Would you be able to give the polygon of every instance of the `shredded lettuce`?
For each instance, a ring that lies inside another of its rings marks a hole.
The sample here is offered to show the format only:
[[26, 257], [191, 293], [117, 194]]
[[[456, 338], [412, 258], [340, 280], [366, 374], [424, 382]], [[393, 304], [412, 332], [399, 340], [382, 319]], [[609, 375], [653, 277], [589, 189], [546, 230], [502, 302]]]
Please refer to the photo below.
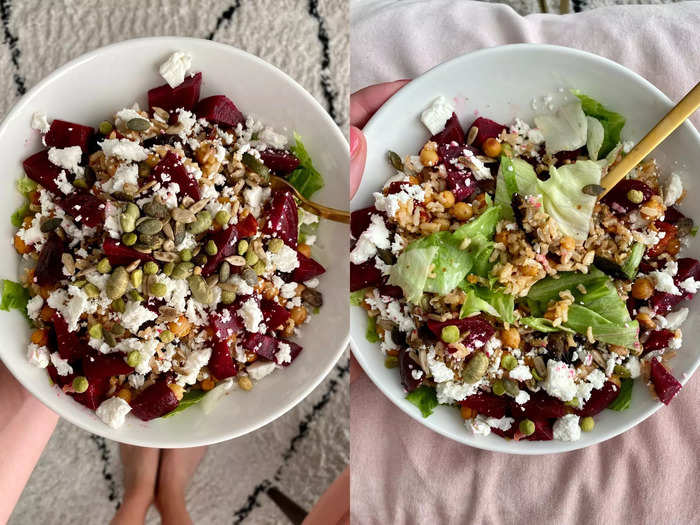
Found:
[[601, 123], [596, 118], [588, 116], [587, 121], [588, 126], [587, 133], [587, 142], [586, 144], [589, 157], [591, 160], [596, 161], [598, 157], [604, 138], [604, 129]]
[[534, 301], [548, 303], [550, 300], [559, 299], [559, 292], [566, 290], [570, 290], [574, 291], [579, 284], [583, 285], [586, 289], [599, 284], [607, 280], [605, 274], [596, 268], [591, 268], [587, 274], [575, 272], [559, 272], [557, 279], [549, 277], [539, 281], [532, 286], [527, 294], [527, 298]]
[[463, 304], [460, 313], [460, 319], [478, 312], [483, 312], [499, 318], [505, 322], [512, 323], [515, 321], [514, 314], [514, 297], [499, 290], [492, 290], [486, 287], [471, 285], [463, 282], [462, 287], [466, 294], [465, 302]]
[[545, 140], [546, 152], [551, 155], [555, 154], [562, 151], [573, 151], [585, 146], [587, 139], [587, 120], [580, 101], [576, 101], [565, 105], [560, 108], [555, 115], [539, 115], [534, 118], [535, 123], [542, 133]]
[[317, 191], [321, 189], [324, 185], [323, 179], [320, 173], [314, 167], [312, 161], [301, 140], [301, 138], [295, 131], [294, 136], [296, 144], [290, 148], [294, 154], [300, 161], [299, 167], [294, 170], [287, 178], [287, 181], [291, 183], [304, 197], [309, 198]]
[[476, 218], [461, 226], [453, 233], [454, 237], [460, 241], [466, 238], [473, 238], [480, 235], [487, 239], [491, 239], [495, 233], [496, 227], [500, 219], [504, 207], [499, 205], [493, 205]]
[[431, 262], [438, 251], [438, 246], [429, 246], [431, 247], [407, 249], [400, 255], [391, 270], [388, 282], [389, 284], [401, 287], [408, 302], [417, 303], [421, 297], [427, 280]]
[[376, 343], [380, 341], [380, 338], [377, 332], [376, 327], [376, 318], [374, 317], [368, 316], [368, 322], [365, 336], [367, 341], [371, 343]]
[[520, 324], [531, 328], [539, 332], [546, 333], [550, 333], [563, 331], [571, 333], [575, 333], [573, 330], [565, 326], [554, 327], [551, 321], [547, 319], [538, 317], [526, 317], [520, 319]]
[[17, 228], [21, 227], [23, 222], [24, 218], [30, 215], [31, 213], [29, 206], [29, 201], [25, 200], [25, 201], [11, 216], [11, 222], [14, 227]]
[[37, 183], [30, 179], [26, 175], [20, 179], [18, 179], [16, 183], [16, 187], [19, 192], [26, 197], [33, 191], [37, 188]]
[[361, 306], [362, 303], [364, 299], [367, 288], [363, 288], [365, 289], [358, 290], [354, 292], [351, 292], [350, 297], [350, 302], [352, 306]]
[[16, 282], [8, 280], [2, 280], [2, 295], [0, 301], [0, 310], [7, 311], [14, 309], [18, 310], [24, 314], [28, 319], [27, 312], [27, 304], [30, 298], [29, 291], [20, 284]]
[[25, 201], [11, 216], [11, 222], [14, 227], [17, 228], [21, 227], [24, 218], [32, 214], [29, 208], [29, 194], [37, 188], [37, 184], [26, 176], [16, 181], [16, 185], [17, 191], [25, 197]]
[[538, 185], [539, 181], [532, 165], [520, 158], [509, 158], [503, 154], [500, 161], [499, 170], [497, 177], [497, 184], [495, 194], [495, 202], [504, 206], [509, 214], [512, 218], [511, 202], [513, 194], [517, 192], [522, 195], [535, 195], [540, 193]]
[[436, 248], [436, 252], [431, 261], [432, 271], [428, 274], [422, 291], [444, 295], [453, 290], [464, 278], [473, 266], [473, 258], [467, 250], [460, 249], [461, 239], [457, 238], [452, 232], [445, 231], [435, 233], [412, 243], [405, 251], [410, 252], [416, 249]]
[[406, 399], [420, 409], [423, 417], [426, 418], [432, 414], [434, 408], [438, 406], [437, 396], [435, 390], [435, 389], [425, 386], [420, 386], [419, 388], [407, 394]]
[[188, 408], [197, 404], [204, 398], [207, 393], [201, 390], [189, 390], [191, 391], [185, 392], [177, 407], [170, 412], [161, 417], [165, 418], [170, 417], [178, 413], [183, 411]]
[[620, 393], [607, 408], [618, 411], [622, 411], [628, 409], [631, 403], [632, 392], [633, 386], [633, 380], [630, 378], [622, 378], [621, 381]]
[[599, 152], [599, 156], [605, 156], [613, 150], [620, 141], [621, 132], [624, 126], [626, 121], [624, 117], [618, 113], [613, 112], [604, 107], [601, 103], [577, 90], [572, 90], [573, 94], [578, 97], [581, 102], [582, 111], [588, 116], [597, 119], [600, 123], [604, 131], [604, 137]]

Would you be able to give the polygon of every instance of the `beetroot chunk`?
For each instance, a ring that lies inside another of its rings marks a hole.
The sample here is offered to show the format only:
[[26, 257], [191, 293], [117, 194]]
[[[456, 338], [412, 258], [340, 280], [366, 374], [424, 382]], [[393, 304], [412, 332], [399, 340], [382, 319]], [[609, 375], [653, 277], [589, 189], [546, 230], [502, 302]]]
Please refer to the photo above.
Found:
[[223, 379], [237, 375], [238, 371], [238, 367], [232, 358], [228, 343], [225, 341], [219, 341], [214, 344], [208, 367], [211, 374], [217, 379]]
[[464, 155], [465, 149], [477, 154], [472, 148], [454, 143], [448, 144], [438, 144], [438, 154], [440, 161], [444, 164], [447, 174], [446, 180], [448, 188], [452, 191], [457, 201], [462, 201], [468, 197], [475, 191], [477, 186], [471, 172], [458, 161], [459, 157]]
[[453, 141], [463, 145], [465, 141], [465, 136], [456, 113], [453, 112], [451, 117], [446, 123], [445, 128], [440, 132], [432, 137], [431, 140], [439, 144], [449, 144]]
[[472, 124], [469, 129], [472, 127], [478, 127], [478, 132], [474, 144], [480, 148], [482, 147], [485, 140], [489, 138], [497, 138], [501, 132], [507, 130], [507, 127], [487, 118], [479, 117]]
[[298, 229], [298, 212], [296, 203], [291, 192], [287, 190], [274, 193], [269, 209], [269, 216], [263, 228], [263, 233], [282, 239], [287, 246], [297, 249]]
[[102, 227], [105, 221], [105, 202], [97, 197], [90, 193], [74, 193], [56, 203], [69, 214], [77, 222], [84, 224], [89, 227]]
[[266, 299], [262, 299], [260, 305], [260, 306], [266, 326], [271, 329], [276, 329], [287, 322], [291, 314], [288, 310], [278, 303], [274, 301]]
[[650, 377], [657, 395], [664, 404], [668, 405], [675, 395], [681, 390], [682, 386], [676, 379], [657, 358], [653, 358], [651, 361]]
[[[282, 366], [289, 366], [296, 358], [302, 350], [301, 346], [291, 341], [283, 339], [278, 339], [258, 333], [247, 333], [242, 343], [243, 347], [252, 352], [270, 361], [273, 361]], [[277, 360], [277, 353], [279, 349], [279, 343], [284, 343], [290, 346], [291, 361], [282, 363]]]
[[[401, 382], [406, 391], [410, 393], [417, 389], [423, 383], [425, 376], [419, 364], [417, 363], [410, 357], [408, 349], [403, 348], [399, 350], [398, 361], [399, 359], [399, 369]], [[417, 379], [413, 376], [414, 371], [419, 371], [420, 373]]]
[[194, 75], [186, 77], [183, 83], [173, 89], [167, 84], [152, 89], [148, 91], [148, 95], [149, 109], [151, 110], [155, 107], [159, 107], [167, 111], [172, 112], [179, 108], [183, 108], [190, 111], [197, 103], [199, 99], [202, 76], [201, 72]]
[[479, 414], [496, 418], [501, 418], [505, 416], [508, 405], [508, 400], [503, 396], [498, 396], [487, 393], [477, 393], [479, 394], [472, 395], [460, 402], [461, 406], [465, 406], [474, 410]]
[[[684, 299], [691, 299], [694, 295], [680, 288], [682, 295], [668, 294], [670, 293], [656, 291], [653, 296], [649, 299], [649, 307], [657, 313], [663, 316]], [[678, 271], [674, 278], [674, 283], [678, 286], [685, 280], [691, 277], [696, 281], [700, 281], [700, 261], [692, 258], [681, 258], [677, 260], [678, 266]]]
[[90, 383], [97, 382], [114, 376], [130, 374], [134, 369], [125, 362], [122, 354], [116, 355], [89, 355], [82, 358], [82, 365], [84, 374]]
[[127, 265], [137, 259], [145, 262], [148, 261], [154, 261], [154, 258], [150, 255], [139, 251], [127, 246], [116, 240], [111, 238], [106, 238], [103, 243], [103, 250], [106, 256], [108, 257], [110, 264], [117, 266], [122, 265]]
[[135, 416], [144, 421], [148, 421], [162, 416], [172, 411], [178, 406], [179, 402], [177, 398], [164, 379], [153, 384], [144, 390], [136, 399], [131, 402], [132, 412]]
[[674, 332], [667, 329], [661, 329], [650, 332], [648, 339], [643, 343], [644, 353], [667, 348], [670, 342], [674, 337]]
[[[650, 187], [642, 181], [634, 179], [624, 179], [617, 184], [603, 197], [602, 202], [606, 203], [613, 211], [622, 214], [628, 213], [633, 210], [641, 207], [642, 203], [647, 201], [654, 193]], [[643, 200], [639, 203], [635, 203], [629, 200], [627, 196], [630, 190], [637, 190], [642, 192], [643, 196]]]
[[61, 358], [71, 361], [81, 357], [81, 344], [77, 332], [69, 332], [67, 323], [63, 317], [58, 312], [54, 312], [51, 318], [56, 338], [57, 350]]
[[199, 185], [193, 175], [189, 174], [180, 157], [170, 150], [165, 157], [153, 168], [152, 173], [153, 178], [159, 182], [163, 183], [164, 176], [168, 176], [171, 181], [178, 184], [180, 188], [180, 192], [186, 194], [196, 201], [200, 200], [200, 196]]
[[269, 147], [260, 152], [260, 157], [264, 164], [279, 175], [285, 175], [290, 173], [299, 167], [300, 161], [294, 154], [286, 150], [269, 148]]
[[224, 341], [239, 332], [243, 326], [236, 313], [234, 307], [224, 307], [219, 311], [217, 311], [210, 314], [210, 325], [214, 333], [214, 337], [220, 341]]
[[238, 230], [236, 225], [231, 225], [226, 229], [215, 233], [211, 238], [216, 245], [218, 250], [216, 254], [210, 257], [202, 270], [202, 275], [208, 276], [218, 269], [219, 264], [227, 257], [235, 253], [236, 244], [239, 237]]
[[90, 139], [94, 133], [94, 128], [60, 120], [53, 120], [49, 130], [45, 136], [45, 143], [47, 147], [64, 148], [75, 146], [80, 146], [84, 154], [87, 152]]
[[493, 327], [481, 316], [474, 316], [461, 319], [453, 319], [442, 322], [431, 320], [427, 322], [428, 329], [439, 338], [444, 327], [452, 325], [457, 326], [461, 333], [468, 333], [461, 342], [468, 347], [472, 347], [478, 342], [482, 342], [481, 346], [492, 337], [495, 331]]
[[48, 151], [44, 150], [33, 155], [24, 160], [23, 167], [27, 177], [53, 193], [61, 196], [63, 193], [58, 187], [56, 181], [62, 170], [61, 168], [51, 163], [48, 158]]
[[108, 380], [103, 379], [95, 382], [90, 382], [86, 391], [82, 393], [68, 392], [76, 401], [93, 410], [96, 410], [105, 398], [109, 385]]
[[292, 280], [298, 282], [304, 282], [325, 273], [325, 268], [320, 264], [311, 258], [307, 257], [300, 252], [297, 252], [299, 267], [296, 268], [292, 274]]
[[535, 419], [533, 421], [535, 425], [535, 431], [530, 435], [524, 438], [524, 439], [532, 441], [547, 441], [553, 439], [553, 430], [551, 421], [548, 419]]
[[53, 231], [42, 247], [35, 271], [35, 282], [40, 286], [52, 286], [59, 282], [63, 277], [63, 269], [62, 256], [66, 249], [64, 241], [59, 238]]
[[374, 214], [381, 214], [374, 206], [364, 208], [351, 212], [351, 233], [353, 238], [358, 239], [363, 232], [368, 228], [371, 222], [371, 216]]
[[559, 418], [563, 416], [567, 413], [567, 406], [560, 400], [552, 397], [542, 391], [536, 393], [532, 393], [530, 400], [521, 405], [512, 400], [511, 405], [511, 412], [514, 418], [544, 419], [551, 418]]
[[239, 238], [253, 237], [257, 233], [258, 225], [257, 221], [252, 214], [248, 214], [245, 218], [239, 220], [236, 226], [237, 228]]
[[374, 286], [380, 283], [383, 277], [381, 271], [377, 269], [373, 261], [369, 260], [359, 265], [350, 264], [350, 291], [353, 292], [370, 286]]
[[234, 127], [238, 124], [245, 124], [245, 118], [232, 101], [227, 97], [223, 95], [215, 95], [201, 100], [195, 108], [195, 112], [198, 117], [204, 118], [210, 122], [215, 124]]
[[614, 383], [610, 381], [606, 381], [601, 389], [593, 390], [590, 398], [581, 409], [576, 409], [576, 414], [582, 417], [594, 416], [601, 412], [617, 398], [620, 392], [620, 388]]

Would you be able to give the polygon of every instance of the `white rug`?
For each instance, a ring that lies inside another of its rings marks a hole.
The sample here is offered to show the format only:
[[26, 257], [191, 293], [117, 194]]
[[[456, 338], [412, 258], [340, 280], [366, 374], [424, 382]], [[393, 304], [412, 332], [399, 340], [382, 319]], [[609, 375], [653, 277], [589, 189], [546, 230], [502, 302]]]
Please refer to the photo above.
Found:
[[[319, 100], [345, 131], [348, 119], [349, 47], [347, 0], [147, 0], [0, 0], [0, 72], [0, 118], [4, 116], [19, 96], [59, 66], [85, 52], [118, 41], [144, 36], [173, 35], [207, 38], [237, 46], [259, 56], [291, 75]], [[331, 482], [342, 472], [349, 460], [348, 361], [347, 353], [329, 376], [299, 407], [255, 433], [211, 448], [195, 476], [188, 494], [188, 506], [196, 524], [254, 523], [259, 524], [286, 523], [285, 517], [264, 492], [273, 485], [308, 510]], [[11, 518], [12, 525], [95, 524], [108, 523], [121, 499], [121, 469], [117, 445], [61, 421], [43, 454]], [[160, 522], [154, 509], [148, 516], [148, 524]]]

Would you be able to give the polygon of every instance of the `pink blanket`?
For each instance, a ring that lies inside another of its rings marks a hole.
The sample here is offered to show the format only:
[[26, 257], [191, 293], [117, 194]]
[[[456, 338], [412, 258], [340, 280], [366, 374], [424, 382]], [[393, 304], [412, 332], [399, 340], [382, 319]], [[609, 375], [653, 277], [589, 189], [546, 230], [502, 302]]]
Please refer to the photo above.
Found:
[[[698, 471], [700, 377], [694, 377], [669, 406], [623, 435], [588, 449], [554, 456], [526, 457], [485, 452], [454, 442], [419, 425], [389, 402], [364, 374], [351, 385], [351, 518], [357, 524], [418, 523], [466, 523], [485, 524], [510, 523], [558, 524], [581, 523], [652, 523], [675, 524], [697, 523], [700, 515], [700, 475]], [[546, 15], [519, 16], [507, 6], [474, 2], [437, 1], [431, 2], [402, 1], [377, 12], [353, 12], [352, 91], [374, 83], [417, 76], [432, 66], [463, 53], [484, 47], [517, 42], [553, 43], [583, 49], [611, 58], [644, 76], [676, 101], [700, 80], [700, 2], [691, 2], [662, 6], [611, 7], [568, 16]]]

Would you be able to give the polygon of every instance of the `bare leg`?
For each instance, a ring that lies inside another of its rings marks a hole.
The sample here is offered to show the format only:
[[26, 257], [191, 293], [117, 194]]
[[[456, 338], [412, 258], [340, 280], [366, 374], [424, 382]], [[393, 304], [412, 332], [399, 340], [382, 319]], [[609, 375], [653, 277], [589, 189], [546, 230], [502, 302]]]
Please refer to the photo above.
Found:
[[158, 477], [158, 482], [156, 498], [156, 505], [161, 515], [162, 525], [189, 525], [193, 523], [186, 508], [185, 499], [186, 490], [199, 464], [206, 452], [207, 447], [197, 447], [184, 449], [168, 449], [162, 451]]
[[111, 525], [128, 525], [140, 523], [144, 523], [149, 506], [153, 503], [155, 494], [155, 486], [160, 453], [159, 449], [146, 448], [121, 444], [120, 449], [120, 454], [123, 465], [124, 475], [124, 499], [119, 509], [112, 520]]

